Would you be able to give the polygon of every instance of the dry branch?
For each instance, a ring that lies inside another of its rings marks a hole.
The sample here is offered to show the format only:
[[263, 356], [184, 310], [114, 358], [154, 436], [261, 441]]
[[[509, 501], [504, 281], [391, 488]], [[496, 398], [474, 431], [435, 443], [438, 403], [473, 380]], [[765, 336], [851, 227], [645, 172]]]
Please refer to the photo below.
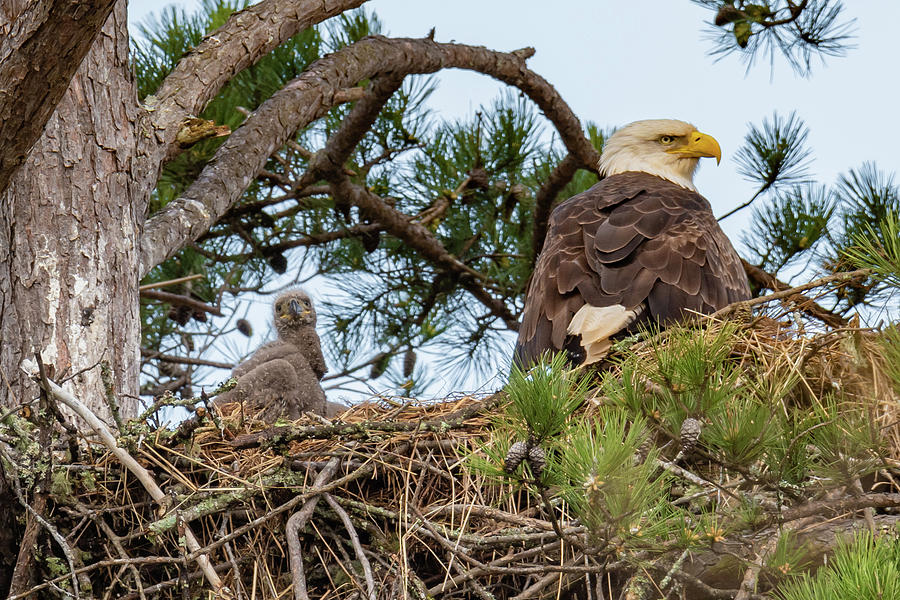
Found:
[[[52, 395], [71, 409], [90, 426], [93, 431], [98, 435], [103, 443], [116, 457], [142, 484], [156, 502], [165, 507], [169, 506], [170, 498], [161, 489], [147, 469], [140, 464], [125, 450], [119, 446], [115, 438], [104, 423], [89, 409], [76, 398], [53, 382], [45, 379], [40, 383], [47, 393]], [[222, 583], [220, 579], [211, 566], [207, 554], [199, 554], [194, 558], [200, 567], [211, 586], [226, 599], [230, 596], [230, 591]], [[190, 529], [186, 525], [185, 530], [185, 537], [189, 549], [194, 552], [200, 548], [200, 544]]]
[[712, 314], [711, 318], [720, 318], [741, 310], [746, 310], [762, 304], [777, 300], [799, 298], [801, 303], [809, 299], [800, 295], [801, 292], [834, 284], [841, 285], [855, 280], [864, 279], [872, 272], [868, 269], [860, 269], [852, 271], [835, 273], [798, 286], [780, 290], [768, 295], [733, 303]]
[[[821, 321], [832, 327], [845, 327], [849, 321], [825, 308], [801, 293], [797, 292], [787, 298], [812, 317]], [[791, 289], [790, 285], [779, 280], [775, 276], [741, 258], [744, 269], [751, 281], [760, 287], [769, 289], [776, 293]]]
[[[311, 516], [321, 496], [317, 494], [307, 499], [299, 511], [289, 517], [285, 529], [289, 552], [291, 569], [295, 600], [309, 600], [303, 566], [302, 551], [298, 536], [299, 530], [303, 528]], [[324, 469], [319, 473], [313, 484], [314, 488], [321, 488], [332, 478], [340, 463], [340, 459], [336, 457], [331, 459]]]
[[140, 297], [157, 300], [171, 304], [185, 306], [193, 309], [197, 311], [209, 313], [218, 316], [224, 316], [219, 308], [187, 296], [149, 289], [140, 291]]

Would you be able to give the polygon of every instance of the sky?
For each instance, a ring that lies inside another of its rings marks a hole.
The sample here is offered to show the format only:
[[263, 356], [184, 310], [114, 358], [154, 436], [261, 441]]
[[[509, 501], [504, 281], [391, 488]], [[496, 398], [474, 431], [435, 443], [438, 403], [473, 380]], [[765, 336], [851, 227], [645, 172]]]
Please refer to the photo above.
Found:
[[[742, 179], [733, 158], [751, 123], [759, 125], [775, 111], [785, 115], [795, 110], [809, 128], [808, 146], [812, 149], [811, 175], [820, 183], [834, 184], [839, 174], [870, 160], [889, 173], [900, 171], [900, 120], [896, 115], [900, 83], [896, 74], [899, 57], [894, 36], [900, 17], [900, 2], [845, 2], [847, 16], [855, 18], [853, 46], [845, 55], [816, 62], [810, 77], [800, 77], [778, 56], [772, 69], [764, 56], [749, 72], [736, 54], [718, 61], [708, 55], [713, 43], [706, 38], [712, 13], [686, 0], [643, 0], [636, 2], [601, 0], [546, 1], [528, 0], [461, 0], [447, 1], [375, 0], [363, 5], [376, 11], [390, 36], [424, 37], [434, 26], [436, 41], [454, 41], [508, 51], [531, 45], [537, 51], [527, 65], [552, 83], [582, 121], [594, 121], [604, 128], [649, 118], [676, 118], [690, 122], [719, 141], [724, 154], [721, 166], [705, 159], [695, 178], [696, 187], [710, 202], [719, 216], [752, 196], [755, 185]], [[429, 103], [438, 114], [450, 119], [465, 117], [496, 97], [504, 85], [484, 76], [464, 71], [441, 71], [439, 88]], [[722, 222], [723, 228], [739, 248], [750, 210]], [[133, 24], [167, 4], [142, 0], [130, 3], [129, 17]], [[192, 10], [198, 1], [175, 3]]]

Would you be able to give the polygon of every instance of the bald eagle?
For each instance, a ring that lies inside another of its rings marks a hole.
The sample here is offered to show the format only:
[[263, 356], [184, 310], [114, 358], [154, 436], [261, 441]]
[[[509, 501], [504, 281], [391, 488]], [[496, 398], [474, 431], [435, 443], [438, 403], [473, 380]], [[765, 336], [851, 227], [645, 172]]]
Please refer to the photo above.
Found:
[[557, 205], [551, 216], [545, 242], [527, 292], [514, 360], [524, 367], [533, 364], [544, 351], [566, 350], [574, 364], [589, 364], [601, 360], [609, 351], [611, 341], [635, 331], [641, 324], [658, 323], [663, 325], [687, 318], [692, 312], [710, 313], [732, 302], [749, 298], [750, 292], [741, 260], [714, 217], [709, 202], [694, 189], [693, 176], [701, 157], [722, 158], [716, 139], [679, 120], [644, 120], [625, 125], [606, 140], [599, 167], [605, 178], [593, 187]]

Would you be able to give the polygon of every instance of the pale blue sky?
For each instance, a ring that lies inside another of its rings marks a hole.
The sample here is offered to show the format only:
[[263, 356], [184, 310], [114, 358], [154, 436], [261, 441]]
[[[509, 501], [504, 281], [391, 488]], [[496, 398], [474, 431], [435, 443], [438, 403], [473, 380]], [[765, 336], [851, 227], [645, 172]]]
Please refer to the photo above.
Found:
[[[854, 45], [845, 57], [828, 58], [826, 64], [815, 64], [811, 78], [800, 77], [779, 57], [772, 72], [765, 57], [747, 73], [737, 55], [715, 62], [708, 54], [711, 44], [703, 34], [713, 14], [685, 0], [645, 0], [637, 1], [585, 0], [549, 3], [535, 0], [445, 1], [375, 0], [364, 5], [378, 13], [390, 35], [422, 37], [435, 26], [437, 41], [456, 41], [508, 51], [531, 45], [537, 52], [528, 65], [554, 85], [582, 121], [594, 121], [606, 128], [645, 118], [679, 118], [718, 138], [724, 153], [721, 166], [704, 160], [695, 180], [699, 191], [708, 198], [717, 214], [722, 214], [752, 196], [755, 187], [739, 177], [733, 158], [751, 122], [758, 124], [775, 110], [786, 115], [794, 109], [810, 128], [808, 141], [814, 155], [810, 171], [821, 183], [833, 183], [839, 174], [870, 159], [891, 174], [900, 170], [900, 121], [897, 117], [899, 53], [894, 38], [900, 18], [900, 2], [848, 2], [847, 16], [856, 18]], [[464, 117], [495, 97], [504, 85], [470, 72], [442, 71], [440, 86], [429, 104], [446, 118]], [[741, 234], [747, 227], [750, 210], [724, 221], [722, 226], [740, 249]], [[168, 4], [141, 0], [130, 4], [130, 17], [134, 22]], [[445, 382], [447, 390], [460, 390], [461, 382]], [[200, 4], [193, 0], [176, 4], [192, 8]], [[254, 320], [264, 323], [268, 316], [261, 311]], [[468, 388], [485, 382], [463, 382]]]

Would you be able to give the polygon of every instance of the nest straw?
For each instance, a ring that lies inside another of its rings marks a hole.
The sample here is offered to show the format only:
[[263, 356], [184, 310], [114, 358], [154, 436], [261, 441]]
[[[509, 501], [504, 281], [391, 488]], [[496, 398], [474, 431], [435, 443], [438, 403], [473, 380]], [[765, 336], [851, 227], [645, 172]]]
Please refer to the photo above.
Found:
[[[196, 561], [203, 556], [229, 591], [218, 596], [246, 599], [435, 597], [538, 598], [581, 581], [596, 591], [609, 583], [579, 548], [560, 540], [556, 532], [575, 537], [584, 530], [560, 505], [553, 516], [519, 487], [498, 483], [466, 467], [466, 461], [491, 435], [490, 413], [506, 402], [503, 392], [487, 396], [461, 395], [427, 403], [403, 398], [375, 398], [350, 408], [331, 424], [311, 416], [274, 428], [243, 413], [239, 405], [222, 406], [220, 422], [203, 416], [177, 431], [159, 430], [124, 445], [169, 498], [165, 504], [154, 498], [106, 447], [95, 441], [70, 472], [61, 526], [86, 557], [79, 568], [107, 598], [193, 598], [209, 588]], [[736, 316], [743, 321], [732, 351], [743, 366], [774, 378], [790, 371], [800, 377], [796, 402], [808, 402], [840, 386], [845, 397], [868, 405], [890, 443], [891, 458], [900, 459], [897, 397], [887, 374], [877, 334], [855, 326], [834, 328], [773, 302]], [[306, 590], [298, 590], [291, 575], [292, 552], [284, 529], [292, 515], [327, 494], [297, 530]], [[70, 577], [67, 573], [31, 588], [35, 598]], [[697, 329], [699, 335], [714, 335], [724, 322], [713, 316]], [[642, 341], [631, 350], [649, 358], [653, 344]], [[187, 547], [184, 536], [190, 527], [200, 547]], [[581, 410], [590, 418], [590, 405]]]

